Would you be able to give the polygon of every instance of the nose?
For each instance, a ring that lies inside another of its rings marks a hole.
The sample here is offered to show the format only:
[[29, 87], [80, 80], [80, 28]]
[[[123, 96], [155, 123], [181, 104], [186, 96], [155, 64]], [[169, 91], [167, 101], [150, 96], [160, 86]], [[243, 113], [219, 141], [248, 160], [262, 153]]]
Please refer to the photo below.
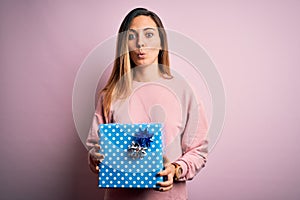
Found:
[[140, 48], [145, 46], [144, 39], [143, 41], [143, 37], [140, 33], [137, 40], [137, 48]]

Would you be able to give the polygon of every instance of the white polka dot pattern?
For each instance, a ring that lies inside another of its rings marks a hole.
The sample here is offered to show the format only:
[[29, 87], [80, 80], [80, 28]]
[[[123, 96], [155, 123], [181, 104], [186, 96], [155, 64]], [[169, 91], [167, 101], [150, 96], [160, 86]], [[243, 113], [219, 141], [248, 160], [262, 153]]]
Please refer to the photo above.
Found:
[[[157, 177], [156, 174], [163, 169], [162, 142], [162, 124], [158, 123], [152, 123], [146, 124], [103, 124], [99, 125], [99, 130], [100, 144], [101, 148], [100, 153], [105, 155], [104, 161], [98, 165], [100, 169], [98, 186], [102, 188], [157, 188], [157, 182], [162, 182], [164, 177]], [[147, 155], [142, 158], [133, 158], [127, 155], [127, 150], [139, 130], [143, 130], [147, 129], [150, 134], [153, 134], [151, 145], [146, 149]]]

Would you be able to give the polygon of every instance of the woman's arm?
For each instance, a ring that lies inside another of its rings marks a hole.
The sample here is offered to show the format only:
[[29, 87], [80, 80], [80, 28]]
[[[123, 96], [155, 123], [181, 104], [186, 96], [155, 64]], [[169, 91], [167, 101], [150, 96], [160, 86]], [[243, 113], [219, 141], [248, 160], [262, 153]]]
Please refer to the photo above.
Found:
[[100, 97], [94, 114], [92, 124], [89, 131], [88, 136], [86, 140], [86, 144], [88, 148], [88, 163], [90, 168], [94, 173], [98, 173], [99, 167], [98, 169], [98, 164], [104, 159], [104, 155], [100, 154], [99, 152], [100, 148], [99, 143], [98, 128], [99, 124], [103, 124], [105, 121], [103, 115], [102, 97]]
[[163, 182], [158, 183], [160, 186], [160, 191], [166, 191], [170, 190], [173, 186], [173, 181], [184, 181], [192, 179], [205, 165], [208, 152], [208, 146], [207, 137], [208, 125], [206, 115], [203, 107], [201, 103], [198, 103], [191, 90], [189, 91], [187, 88], [185, 95], [184, 94], [183, 107], [187, 115], [185, 127], [181, 139], [181, 143], [182, 155], [174, 162], [170, 163], [167, 158], [164, 158], [165, 168], [163, 171], [159, 172], [159, 176], [165, 176], [167, 179]]
[[183, 153], [181, 157], [174, 162], [178, 164], [182, 167], [181, 174], [178, 180], [181, 181], [189, 180], [193, 178], [205, 165], [208, 153], [208, 142], [207, 140], [208, 124], [205, 112], [202, 103], [198, 103], [195, 97], [192, 92], [187, 96], [189, 96], [188, 100], [187, 113], [187, 119], [185, 128], [184, 132], [182, 136], [181, 144]]

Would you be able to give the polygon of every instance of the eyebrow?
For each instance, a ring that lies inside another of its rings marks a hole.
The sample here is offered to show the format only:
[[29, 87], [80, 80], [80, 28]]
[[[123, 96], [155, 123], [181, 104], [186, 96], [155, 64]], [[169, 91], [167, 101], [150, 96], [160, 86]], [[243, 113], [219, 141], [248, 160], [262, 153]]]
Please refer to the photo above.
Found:
[[[153, 30], [154, 32], [155, 28], [147, 27], [148, 28], [144, 28], [143, 31], [152, 30]], [[128, 30], [136, 33], [138, 32], [134, 29], [130, 29]]]

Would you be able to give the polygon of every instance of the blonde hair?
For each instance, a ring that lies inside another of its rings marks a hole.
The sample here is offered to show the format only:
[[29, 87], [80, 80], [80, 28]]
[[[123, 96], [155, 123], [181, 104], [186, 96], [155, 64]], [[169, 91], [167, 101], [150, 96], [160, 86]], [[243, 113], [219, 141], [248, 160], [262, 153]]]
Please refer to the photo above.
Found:
[[132, 20], [136, 17], [142, 15], [146, 16], [150, 16], [157, 25], [161, 42], [161, 48], [158, 55], [159, 72], [161, 73], [162, 77], [166, 77], [171, 78], [172, 76], [170, 71], [169, 62], [169, 58], [167, 40], [166, 33], [164, 29], [163, 25], [159, 17], [154, 13], [144, 8], [136, 8], [127, 14], [122, 23], [119, 29], [119, 32], [117, 40], [116, 53], [115, 59], [112, 71], [108, 81], [103, 89], [101, 90], [100, 95], [103, 96], [103, 106], [104, 116], [106, 120], [106, 124], [109, 120], [110, 114], [110, 108], [113, 101], [117, 99], [121, 99], [126, 98], [130, 94], [131, 90], [133, 72], [132, 68], [136, 67], [131, 59], [128, 48], [128, 30]]

